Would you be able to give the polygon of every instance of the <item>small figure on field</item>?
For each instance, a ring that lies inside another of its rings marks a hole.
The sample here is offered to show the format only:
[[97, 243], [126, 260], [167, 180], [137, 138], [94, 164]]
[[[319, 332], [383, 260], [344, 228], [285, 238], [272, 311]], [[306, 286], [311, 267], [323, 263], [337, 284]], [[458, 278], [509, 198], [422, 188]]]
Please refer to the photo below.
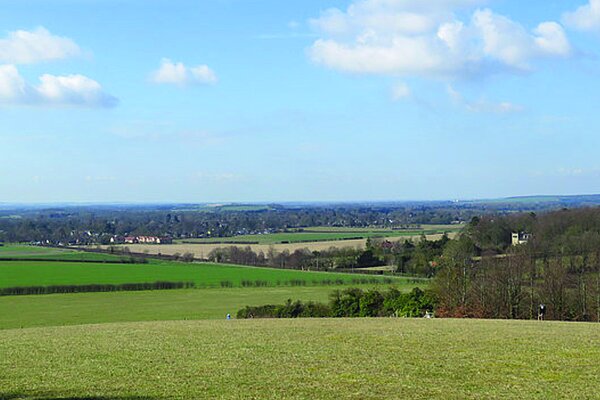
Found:
[[226, 315], [226, 319], [229, 320], [231, 319], [231, 315], [229, 313]]
[[544, 319], [545, 314], [546, 310], [546, 306], [544, 304], [540, 304], [538, 312], [538, 320], [543, 321]]

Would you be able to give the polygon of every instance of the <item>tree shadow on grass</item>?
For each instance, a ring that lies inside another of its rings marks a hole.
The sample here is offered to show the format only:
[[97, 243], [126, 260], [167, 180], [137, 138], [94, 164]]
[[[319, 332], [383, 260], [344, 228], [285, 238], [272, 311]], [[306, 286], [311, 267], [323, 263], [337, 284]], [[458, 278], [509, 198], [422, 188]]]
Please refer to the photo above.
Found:
[[81, 396], [83, 397], [75, 396], [65, 396], [42, 394], [9, 393], [0, 393], [0, 400], [158, 400], [160, 399], [155, 397], [133, 396]]

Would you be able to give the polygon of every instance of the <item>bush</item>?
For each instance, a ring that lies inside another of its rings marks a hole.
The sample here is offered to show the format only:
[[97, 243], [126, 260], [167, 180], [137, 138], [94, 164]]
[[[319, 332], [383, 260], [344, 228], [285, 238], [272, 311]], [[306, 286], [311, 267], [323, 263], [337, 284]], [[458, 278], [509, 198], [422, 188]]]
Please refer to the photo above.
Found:
[[241, 319], [258, 318], [323, 318], [331, 316], [331, 309], [325, 304], [313, 302], [304, 303], [300, 300], [293, 302], [290, 298], [285, 304], [281, 305], [248, 306], [238, 311], [237, 318]]

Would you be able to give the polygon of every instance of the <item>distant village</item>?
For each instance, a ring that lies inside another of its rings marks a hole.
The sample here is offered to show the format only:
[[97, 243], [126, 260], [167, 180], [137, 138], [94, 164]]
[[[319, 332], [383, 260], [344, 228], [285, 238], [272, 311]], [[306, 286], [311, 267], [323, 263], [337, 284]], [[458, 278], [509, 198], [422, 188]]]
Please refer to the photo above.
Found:
[[113, 236], [109, 239], [111, 244], [172, 244], [174, 240], [170, 237], [148, 236]]

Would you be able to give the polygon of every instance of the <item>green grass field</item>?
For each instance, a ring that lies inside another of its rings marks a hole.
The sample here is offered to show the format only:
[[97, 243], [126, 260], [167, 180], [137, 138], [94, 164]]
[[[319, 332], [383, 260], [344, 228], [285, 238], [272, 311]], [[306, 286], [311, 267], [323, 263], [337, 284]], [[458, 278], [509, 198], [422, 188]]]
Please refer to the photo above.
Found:
[[9, 330], [0, 331], [0, 399], [245, 399], [597, 399], [600, 370], [600, 325], [586, 324], [506, 321], [375, 319], [331, 320], [258, 320], [149, 322]]
[[377, 228], [379, 227], [343, 227], [321, 226], [316, 226], [303, 228], [303, 232], [331, 232], [354, 233], [368, 233], [387, 234], [391, 232], [408, 232], [417, 234], [423, 231], [432, 231], [449, 232], [458, 231], [464, 227], [461, 225], [445, 225], [423, 224], [416, 227], [412, 227], [405, 229]]
[[0, 258], [13, 258], [36, 259], [42, 260], [47, 259], [73, 260], [92, 261], [118, 261], [126, 257], [115, 255], [79, 251], [71, 249], [65, 249], [33, 246], [18, 244], [8, 244], [0, 247]]
[[[88, 293], [0, 297], [0, 329], [104, 323], [114, 322], [175, 320], [224, 319], [227, 313], [235, 315], [238, 310], [248, 305], [255, 306], [267, 304], [283, 304], [287, 299], [297, 300], [327, 302], [329, 294], [338, 287], [279, 287], [275, 288], [244, 288], [131, 292]], [[407, 291], [418, 285], [412, 284], [401, 284], [394, 287]], [[367, 285], [354, 285], [366, 289], [374, 287]]]
[[[367, 278], [363, 275], [320, 272], [306, 272], [295, 270], [288, 270], [203, 263], [195, 263], [189, 264], [174, 262], [152, 260], [146, 264], [114, 264], [94, 263], [27, 261], [0, 261], [0, 288], [5, 287], [100, 284], [144, 283], [157, 281], [194, 282], [199, 288], [211, 288], [220, 287], [222, 281], [228, 281], [237, 287], [241, 286], [243, 281], [266, 281], [269, 286], [287, 285], [291, 280], [303, 280], [308, 285], [319, 285], [326, 280], [341, 280], [350, 285], [354, 279]], [[406, 278], [388, 277], [399, 283], [406, 281]], [[368, 276], [369, 279], [384, 280], [379, 276]]]

